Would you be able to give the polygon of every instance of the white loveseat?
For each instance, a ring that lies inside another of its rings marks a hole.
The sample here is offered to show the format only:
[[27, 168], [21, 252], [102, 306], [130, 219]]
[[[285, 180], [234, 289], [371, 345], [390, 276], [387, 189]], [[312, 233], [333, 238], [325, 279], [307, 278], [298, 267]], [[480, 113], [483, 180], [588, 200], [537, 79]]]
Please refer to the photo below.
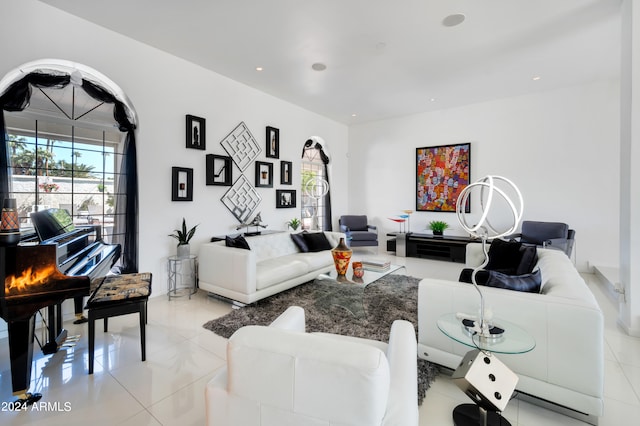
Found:
[[418, 426], [416, 344], [415, 331], [411, 322], [400, 320], [393, 321], [388, 344], [371, 340], [324, 333], [306, 333], [304, 311], [301, 307], [290, 307], [268, 327], [250, 326], [241, 328], [230, 337], [227, 347], [227, 365], [216, 372], [205, 388], [205, 401], [208, 426], [280, 426], [285, 425], [308, 426], [383, 426]]
[[[335, 267], [330, 250], [302, 253], [292, 240], [289, 231], [250, 237], [246, 239], [250, 250], [240, 248], [226, 247], [225, 240], [203, 244], [199, 252], [199, 287], [204, 290], [242, 303], [249, 304], [309, 281]], [[331, 247], [335, 247], [344, 234], [336, 232], [324, 232]]]
[[[534, 337], [537, 346], [529, 353], [509, 355], [500, 354], [499, 358], [519, 376], [518, 391], [572, 410], [566, 413], [593, 423], [603, 412], [603, 379], [604, 371], [603, 338], [604, 320], [602, 312], [592, 293], [567, 256], [561, 251], [549, 249], [538, 249], [538, 266], [542, 276], [542, 288], [540, 293], [528, 293], [482, 286], [486, 308], [491, 309], [496, 319], [502, 318], [521, 327]], [[464, 354], [472, 349], [445, 336], [437, 327], [437, 319], [445, 314], [460, 312], [474, 314], [478, 312], [480, 301], [479, 295], [473, 285], [445, 280], [425, 279], [419, 283], [418, 326], [418, 355], [422, 358], [452, 369], [456, 368]], [[481, 264], [484, 257], [480, 244], [468, 244], [467, 249], [467, 267], [475, 267]]]

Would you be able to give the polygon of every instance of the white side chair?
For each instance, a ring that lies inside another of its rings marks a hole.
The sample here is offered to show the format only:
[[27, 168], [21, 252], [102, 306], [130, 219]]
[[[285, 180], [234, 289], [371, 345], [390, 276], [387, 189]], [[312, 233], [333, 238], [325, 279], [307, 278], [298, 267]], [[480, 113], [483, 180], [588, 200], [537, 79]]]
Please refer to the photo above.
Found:
[[230, 337], [227, 348], [227, 366], [220, 369], [208, 383], [205, 389], [207, 424], [213, 426], [280, 426], [285, 425], [308, 426], [332, 425], [351, 426], [393, 425], [418, 426], [417, 383], [417, 352], [415, 332], [412, 323], [399, 319], [392, 324], [389, 344], [373, 341], [323, 333], [305, 333], [304, 309], [291, 306], [269, 326], [249, 326], [239, 329]]

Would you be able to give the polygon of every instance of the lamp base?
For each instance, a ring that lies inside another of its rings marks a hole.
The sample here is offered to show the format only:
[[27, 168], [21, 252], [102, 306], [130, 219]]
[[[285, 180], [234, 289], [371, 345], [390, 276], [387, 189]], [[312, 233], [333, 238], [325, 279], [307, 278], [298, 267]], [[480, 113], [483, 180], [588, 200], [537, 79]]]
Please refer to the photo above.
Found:
[[481, 425], [494, 426], [511, 426], [511, 423], [505, 418], [493, 411], [486, 411], [474, 404], [461, 404], [454, 409], [453, 414], [454, 426], [476, 426]]
[[505, 330], [497, 326], [489, 326], [483, 329], [477, 321], [469, 319], [463, 319], [462, 324], [467, 335], [471, 337], [478, 335], [484, 341], [490, 343], [495, 343], [503, 339]]

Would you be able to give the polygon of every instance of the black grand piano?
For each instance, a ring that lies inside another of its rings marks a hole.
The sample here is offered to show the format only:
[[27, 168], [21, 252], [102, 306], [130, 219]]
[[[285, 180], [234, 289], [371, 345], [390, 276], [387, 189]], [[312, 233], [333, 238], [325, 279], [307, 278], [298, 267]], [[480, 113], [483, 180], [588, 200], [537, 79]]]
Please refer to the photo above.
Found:
[[48, 209], [30, 215], [36, 234], [23, 238], [17, 246], [0, 246], [0, 316], [7, 322], [9, 342], [13, 393], [23, 404], [30, 404], [40, 399], [41, 395], [28, 393], [32, 365], [35, 318], [37, 311], [44, 308], [48, 310], [48, 341], [43, 347], [44, 353], [54, 353], [67, 335], [62, 326], [62, 302], [67, 299], [88, 296], [90, 292], [90, 283], [93, 278], [106, 275], [120, 256], [120, 245], [107, 244], [103, 243], [100, 225], [74, 227], [72, 218], [65, 209]]

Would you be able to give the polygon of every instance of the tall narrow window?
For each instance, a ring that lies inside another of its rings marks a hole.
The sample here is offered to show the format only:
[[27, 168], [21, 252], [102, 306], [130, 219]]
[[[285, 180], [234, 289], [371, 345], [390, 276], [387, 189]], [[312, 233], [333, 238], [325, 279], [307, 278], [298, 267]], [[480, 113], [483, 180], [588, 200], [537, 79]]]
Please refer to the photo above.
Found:
[[302, 229], [309, 230], [321, 230], [324, 217], [323, 200], [323, 186], [324, 176], [323, 163], [311, 158], [311, 155], [305, 155], [301, 164], [302, 184], [302, 203], [301, 207]]
[[301, 173], [301, 207], [302, 229], [311, 230], [321, 230], [332, 231], [330, 189], [328, 171], [329, 158], [320, 142], [316, 141], [317, 137], [314, 137], [305, 142], [302, 154]]

